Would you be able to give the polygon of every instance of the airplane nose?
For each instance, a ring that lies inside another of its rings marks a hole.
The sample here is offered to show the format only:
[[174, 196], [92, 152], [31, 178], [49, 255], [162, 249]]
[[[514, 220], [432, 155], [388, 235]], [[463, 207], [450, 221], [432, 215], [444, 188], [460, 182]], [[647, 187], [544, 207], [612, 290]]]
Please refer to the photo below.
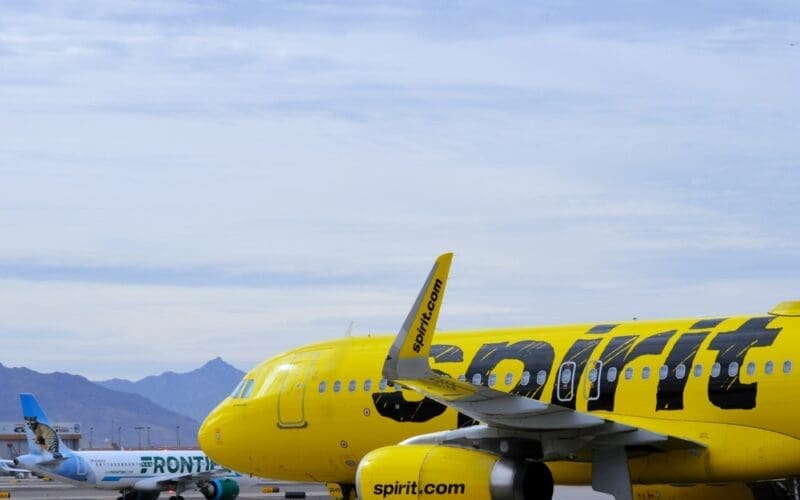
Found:
[[223, 431], [222, 420], [219, 409], [216, 409], [209, 413], [201, 425], [198, 432], [198, 442], [201, 448], [206, 454], [217, 462], [221, 463], [220, 459], [215, 456], [219, 451], [222, 441], [222, 433]]
[[231, 433], [236, 429], [232, 428], [230, 409], [224, 405], [220, 405], [205, 418], [198, 432], [198, 442], [204, 453], [217, 463], [232, 469], [244, 472], [240, 458], [234, 452], [235, 444], [231, 441], [237, 437]]

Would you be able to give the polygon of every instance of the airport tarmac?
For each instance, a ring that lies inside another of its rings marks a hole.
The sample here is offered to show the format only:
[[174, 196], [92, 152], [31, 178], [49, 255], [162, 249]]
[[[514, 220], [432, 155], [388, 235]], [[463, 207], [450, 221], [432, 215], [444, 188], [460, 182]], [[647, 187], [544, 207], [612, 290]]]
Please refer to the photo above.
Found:
[[[12, 499], [42, 500], [47, 499], [73, 500], [116, 499], [118, 494], [114, 491], [75, 487], [67, 484], [33, 478], [20, 480], [8, 478], [0, 478], [0, 492], [9, 492]], [[297, 492], [306, 492], [306, 498], [319, 499], [325, 499], [330, 498], [324, 485], [304, 483], [270, 482], [262, 484], [244, 487], [240, 493], [239, 498], [244, 499], [285, 498], [286, 491]], [[613, 497], [595, 492], [587, 487], [556, 487], [554, 500], [592, 500], [609, 499]], [[196, 491], [189, 490], [182, 494], [187, 499], [204, 499], [203, 495]], [[263, 493], [262, 488], [269, 485], [277, 485], [280, 489], [279, 493]], [[168, 499], [170, 495], [163, 492], [159, 499]]]

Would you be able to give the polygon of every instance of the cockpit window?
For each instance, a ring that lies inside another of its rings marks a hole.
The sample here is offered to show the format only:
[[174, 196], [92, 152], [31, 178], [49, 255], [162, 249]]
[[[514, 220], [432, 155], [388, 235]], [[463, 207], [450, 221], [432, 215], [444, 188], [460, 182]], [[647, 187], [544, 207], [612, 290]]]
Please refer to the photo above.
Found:
[[245, 383], [245, 382], [244, 378], [235, 388], [231, 394], [230, 393], [230, 397], [235, 398], [237, 398], [243, 387]]
[[245, 383], [244, 387], [240, 396], [242, 399], [249, 398], [253, 390], [254, 383], [254, 379], [248, 379]]

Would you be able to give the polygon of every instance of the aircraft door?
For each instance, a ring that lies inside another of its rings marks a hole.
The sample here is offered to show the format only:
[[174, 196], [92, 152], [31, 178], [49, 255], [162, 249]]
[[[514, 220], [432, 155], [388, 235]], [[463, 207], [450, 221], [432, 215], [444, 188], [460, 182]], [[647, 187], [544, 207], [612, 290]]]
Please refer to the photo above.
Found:
[[562, 402], [572, 401], [574, 398], [574, 388], [576, 364], [575, 362], [570, 361], [568, 362], [564, 362], [559, 369], [557, 383], [557, 399]]
[[75, 456], [76, 460], [76, 475], [79, 477], [85, 477], [87, 473], [87, 466], [85, 461], [79, 456]]
[[304, 401], [306, 389], [310, 381], [314, 367], [320, 355], [320, 351], [309, 351], [296, 354], [284, 371], [283, 380], [280, 381], [280, 391], [278, 395], [278, 428], [305, 428], [308, 424], [305, 417]]
[[600, 395], [600, 388], [602, 376], [603, 363], [600, 361], [593, 361], [588, 363], [587, 368], [586, 380], [584, 384], [584, 397], [589, 401], [593, 401], [599, 399]]

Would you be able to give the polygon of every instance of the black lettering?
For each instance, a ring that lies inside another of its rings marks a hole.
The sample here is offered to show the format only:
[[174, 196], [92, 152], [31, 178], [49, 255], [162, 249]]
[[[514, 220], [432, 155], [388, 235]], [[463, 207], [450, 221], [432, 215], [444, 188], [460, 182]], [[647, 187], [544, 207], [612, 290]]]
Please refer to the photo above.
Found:
[[691, 326], [690, 329], [695, 330], [701, 330], [714, 329], [728, 318], [714, 318], [712, 319], [703, 319], [698, 321]]
[[618, 324], [598, 324], [590, 328], [587, 333], [590, 334], [603, 334], [608, 333], [615, 328]]
[[[466, 372], [467, 381], [471, 381], [476, 373], [481, 375], [481, 385], [488, 385], [489, 375], [500, 362], [506, 360], [517, 360], [523, 362], [523, 371], [528, 373], [527, 383], [522, 379], [511, 389], [509, 393], [535, 399], [540, 399], [554, 360], [554, 351], [551, 345], [543, 341], [523, 340], [510, 345], [506, 342], [484, 344], [477, 352]], [[537, 380], [537, 374], [541, 371], [545, 372], [544, 380]]]
[[[751, 348], [768, 346], [772, 345], [775, 339], [780, 332], [780, 328], [766, 328], [774, 318], [770, 317], [756, 317], [748, 319], [739, 329], [733, 331], [721, 332], [714, 337], [710, 343], [709, 348], [718, 351], [716, 361], [719, 365], [719, 372], [717, 377], [711, 376], [708, 385], [708, 397], [710, 402], [721, 409], [751, 409], [756, 406], [757, 382], [746, 384], [740, 382], [739, 371], [745, 369], [743, 363], [747, 353]], [[739, 369], [733, 370], [733, 375], [728, 373], [732, 363], [736, 363]]]
[[559, 367], [558, 377], [561, 373], [561, 367], [564, 363], [571, 362], [575, 363], [575, 367], [569, 381], [556, 380], [551, 397], [551, 403], [574, 409], [576, 404], [574, 391], [577, 389], [575, 382], [580, 380], [585, 368], [587, 362], [597, 346], [601, 341], [601, 339], [580, 339], [575, 341], [568, 351]]
[[[447, 410], [446, 406], [428, 398], [424, 398], [419, 401], [407, 401], [402, 391], [396, 391], [391, 393], [377, 392], [372, 393], [373, 404], [380, 415], [401, 422], [425, 422], [442, 414]], [[453, 345], [437, 344], [431, 346], [430, 355], [435, 363], [444, 363], [463, 362], [463, 351], [460, 347]], [[415, 344], [414, 351], [419, 352]]]
[[[625, 357], [633, 344], [638, 337], [636, 335], [615, 337], [610, 340], [600, 357], [602, 364], [602, 371], [599, 375], [600, 379], [599, 396], [596, 400], [589, 400], [588, 405], [588, 411], [602, 410], [613, 411], [614, 407], [615, 395], [619, 378], [622, 374], [623, 367], [625, 362]], [[609, 381], [608, 373], [611, 369], [616, 375]]]
[[668, 368], [667, 377], [659, 380], [657, 395], [656, 410], [679, 410], [684, 408], [684, 395], [686, 384], [692, 371], [693, 363], [700, 345], [707, 336], [708, 332], [691, 333], [680, 336], [667, 356], [665, 364]]
[[[589, 411], [598, 410], [614, 411], [615, 399], [619, 378], [623, 376], [623, 370], [628, 363], [644, 355], [656, 355], [661, 353], [669, 339], [677, 332], [673, 330], [660, 333], [646, 337], [634, 345], [633, 343], [637, 336], [625, 336], [612, 338], [601, 357], [601, 361], [608, 359], [608, 366], [605, 362], [598, 377], [603, 377], [600, 384], [599, 399], [587, 402]], [[608, 372], [614, 367], [616, 375], [613, 381], [608, 381]], [[619, 356], [624, 356], [621, 364]]]

